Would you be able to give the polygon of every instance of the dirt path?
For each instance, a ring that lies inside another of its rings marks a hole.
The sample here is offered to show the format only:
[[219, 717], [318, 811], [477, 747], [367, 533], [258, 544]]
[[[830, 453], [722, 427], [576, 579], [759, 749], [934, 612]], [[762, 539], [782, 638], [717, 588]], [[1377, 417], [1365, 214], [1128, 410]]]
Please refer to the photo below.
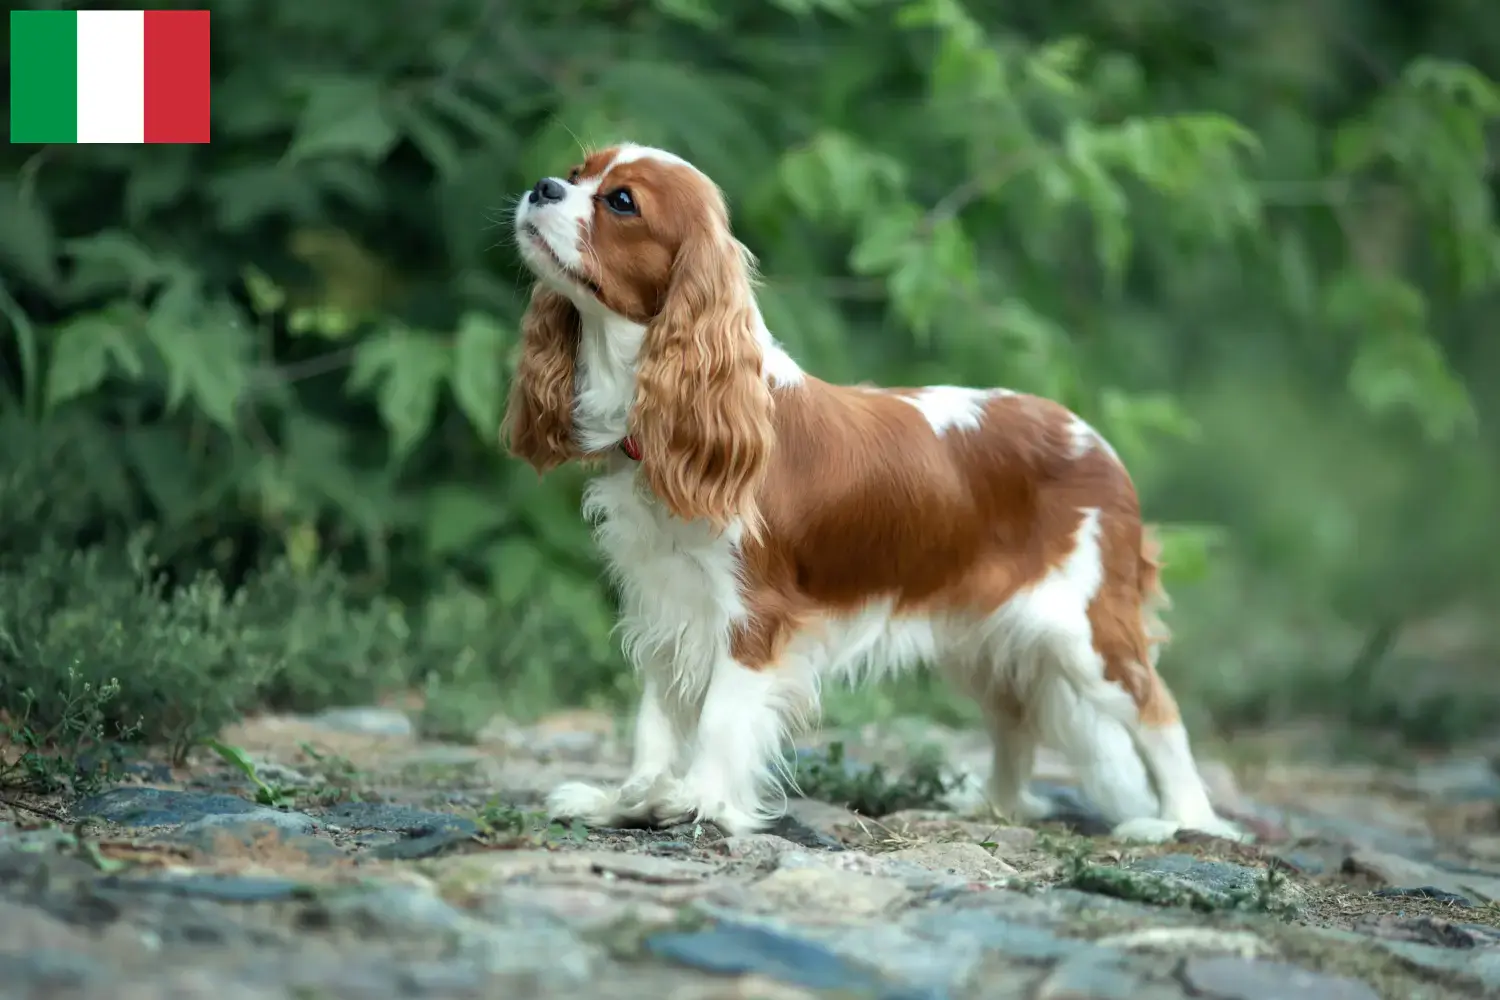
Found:
[[964, 819], [922, 802], [922, 785], [885, 779], [868, 765], [911, 761], [913, 739], [937, 746], [951, 766], [983, 757], [976, 735], [924, 727], [840, 734], [847, 755], [834, 765], [813, 743], [804, 760], [810, 792], [901, 809], [868, 817], [822, 800], [800, 799], [774, 832], [727, 839], [709, 824], [658, 831], [584, 831], [547, 824], [535, 811], [547, 789], [564, 778], [618, 779], [625, 752], [608, 719], [575, 711], [527, 728], [493, 724], [473, 747], [419, 741], [401, 712], [371, 707], [308, 719], [260, 718], [222, 736], [250, 758], [257, 781], [207, 750], [182, 769], [141, 762], [127, 781], [76, 802], [30, 799], [0, 811], [0, 997], [280, 998], [495, 997], [789, 998], [798, 997], [1234, 1000], [1479, 997], [1500, 993], [1500, 778], [1483, 756], [1457, 756], [1396, 769], [1209, 765], [1218, 805], [1254, 826], [1263, 838], [1254, 848], [1201, 839], [1141, 849], [1109, 842], [1069, 787], [1067, 770], [1047, 761], [1040, 787], [1073, 807], [1072, 823], [1030, 829]]

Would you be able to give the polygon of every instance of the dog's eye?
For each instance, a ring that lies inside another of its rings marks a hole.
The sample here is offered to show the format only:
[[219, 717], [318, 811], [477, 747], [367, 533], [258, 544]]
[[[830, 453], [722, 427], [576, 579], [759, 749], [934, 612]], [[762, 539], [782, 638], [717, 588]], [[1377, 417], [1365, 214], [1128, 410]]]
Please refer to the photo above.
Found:
[[610, 210], [619, 215], [639, 215], [638, 207], [629, 190], [624, 188], [618, 188], [605, 195], [603, 201]]
[[572, 184], [576, 184], [581, 172], [581, 168], [575, 167], [570, 170], [567, 176], [567, 180]]

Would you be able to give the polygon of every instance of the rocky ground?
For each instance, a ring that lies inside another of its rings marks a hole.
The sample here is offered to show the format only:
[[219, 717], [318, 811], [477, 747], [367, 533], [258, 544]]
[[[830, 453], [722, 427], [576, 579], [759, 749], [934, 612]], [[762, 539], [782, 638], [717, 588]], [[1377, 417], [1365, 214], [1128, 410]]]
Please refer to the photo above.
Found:
[[970, 766], [984, 755], [974, 735], [924, 728], [842, 733], [843, 760], [812, 743], [803, 753], [809, 793], [896, 809], [870, 817], [815, 798], [799, 799], [775, 832], [726, 839], [711, 824], [656, 831], [567, 829], [534, 813], [549, 787], [566, 778], [612, 780], [622, 775], [626, 751], [608, 719], [577, 711], [526, 728], [495, 723], [468, 747], [420, 741], [402, 712], [374, 707], [307, 718], [257, 718], [223, 734], [224, 751], [198, 750], [185, 768], [139, 761], [126, 780], [75, 801], [10, 795], [0, 809], [0, 997], [264, 998], [565, 997], [780, 1000], [797, 997], [923, 998], [1343, 1000], [1500, 996], [1500, 778], [1484, 756], [1456, 756], [1389, 769], [1249, 763], [1205, 764], [1219, 807], [1259, 832], [1256, 847], [1192, 837], [1150, 848], [1111, 843], [1068, 787], [1067, 770], [1047, 761], [1040, 786], [1072, 809], [1069, 822], [1031, 829], [965, 819], [922, 802], [921, 784], [882, 781], [877, 767], [912, 760], [914, 737], [938, 745], [950, 766]]

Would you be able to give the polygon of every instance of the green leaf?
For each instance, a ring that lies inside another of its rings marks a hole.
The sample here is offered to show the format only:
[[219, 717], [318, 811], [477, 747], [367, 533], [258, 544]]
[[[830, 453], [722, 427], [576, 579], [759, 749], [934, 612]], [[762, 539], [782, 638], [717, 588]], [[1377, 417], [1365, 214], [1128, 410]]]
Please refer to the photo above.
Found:
[[286, 155], [287, 163], [297, 163], [323, 156], [353, 156], [373, 163], [384, 159], [399, 138], [398, 131], [387, 110], [381, 85], [375, 78], [353, 77], [327, 77], [316, 80], [310, 87], [293, 138]]
[[58, 239], [48, 212], [33, 189], [10, 179], [0, 179], [0, 261], [26, 282], [45, 291], [56, 288], [60, 280], [58, 261]]
[[30, 416], [38, 415], [43, 404], [41, 382], [39, 339], [35, 325], [9, 292], [4, 281], [0, 277], [0, 313], [10, 324], [15, 333], [18, 359], [21, 370], [21, 387], [24, 412]]
[[50, 409], [65, 401], [82, 396], [97, 389], [113, 369], [134, 377], [140, 377], [144, 369], [140, 353], [132, 342], [131, 330], [140, 324], [141, 318], [130, 306], [116, 306], [100, 312], [82, 314], [55, 328], [51, 363], [47, 371], [44, 405]]
[[1078, 93], [1079, 85], [1076, 77], [1089, 51], [1088, 39], [1078, 36], [1068, 36], [1040, 46], [1026, 62], [1027, 73], [1037, 83], [1049, 91], [1062, 96], [1072, 96]]
[[162, 145], [157, 155], [139, 160], [130, 173], [125, 188], [125, 216], [132, 226], [142, 225], [154, 211], [179, 203], [190, 189], [195, 178], [193, 153], [195, 146]]
[[1405, 410], [1417, 418], [1426, 434], [1435, 441], [1448, 441], [1460, 431], [1470, 429], [1475, 425], [1476, 415], [1464, 383], [1453, 375], [1439, 347], [1429, 336], [1393, 331], [1368, 337], [1361, 345], [1349, 375], [1350, 391], [1373, 413], [1386, 414]]
[[136, 479], [161, 513], [162, 520], [169, 524], [180, 523], [199, 509], [206, 499], [201, 478], [202, 466], [183, 461], [183, 435], [178, 427], [168, 424], [130, 428], [121, 437], [122, 450]]
[[1228, 542], [1228, 532], [1220, 526], [1207, 524], [1172, 523], [1155, 525], [1154, 529], [1161, 546], [1162, 575], [1169, 585], [1200, 582], [1211, 574], [1214, 555]]
[[491, 548], [489, 560], [491, 583], [496, 596], [503, 605], [510, 606], [534, 594], [537, 586], [549, 572], [546, 562], [533, 542], [528, 539], [516, 537], [506, 539]]
[[360, 343], [348, 384], [350, 391], [361, 392], [374, 389], [380, 416], [390, 434], [393, 457], [399, 461], [411, 452], [431, 427], [443, 382], [449, 377], [453, 357], [447, 345], [433, 336], [394, 326]]
[[428, 162], [441, 177], [450, 178], [460, 173], [462, 162], [462, 153], [448, 126], [434, 115], [422, 108], [411, 104], [401, 104], [394, 111], [394, 117], [401, 130], [422, 153]]
[[451, 385], [457, 403], [481, 437], [492, 442], [497, 435], [503, 411], [503, 374], [510, 336], [491, 316], [470, 311], [462, 317], [455, 337]]
[[653, 0], [652, 6], [665, 16], [688, 23], [700, 28], [711, 29], [723, 24], [723, 13], [717, 10], [712, 0]]
[[845, 20], [853, 20], [859, 16], [860, 6], [870, 4], [874, 0], [771, 0], [772, 5], [796, 16], [807, 17], [820, 12]]
[[922, 212], [909, 202], [886, 207], [885, 211], [873, 216], [862, 229], [858, 240], [849, 255], [848, 263], [852, 272], [861, 275], [875, 275], [891, 271], [903, 263], [922, 223]]
[[1309, 321], [1317, 315], [1319, 305], [1318, 296], [1319, 288], [1315, 262], [1309, 249], [1305, 237], [1295, 230], [1289, 228], [1280, 234], [1276, 242], [1279, 274], [1283, 283], [1290, 312], [1299, 319]]
[[424, 505], [426, 521], [425, 532], [428, 553], [435, 557], [446, 557], [471, 548], [481, 537], [505, 524], [510, 519], [506, 508], [495, 495], [473, 486], [454, 484], [440, 484], [431, 488]]
[[529, 470], [516, 469], [507, 481], [505, 491], [507, 502], [528, 527], [548, 548], [562, 552], [582, 560], [592, 560], [598, 555], [586, 523], [580, 518], [576, 496], [568, 496], [556, 476], [544, 481]]
[[124, 861], [107, 857], [101, 851], [97, 844], [90, 840], [82, 839], [77, 842], [80, 849], [89, 863], [97, 870], [105, 874], [114, 874], [125, 870], [130, 866]]
[[1427, 56], [1422, 56], [1413, 60], [1403, 72], [1403, 82], [1415, 88], [1434, 90], [1451, 101], [1467, 103], [1485, 117], [1494, 118], [1500, 117], [1500, 85], [1475, 67], [1463, 62]]
[[88, 236], [66, 240], [62, 245], [64, 252], [71, 257], [73, 266], [67, 282], [67, 294], [71, 300], [86, 300], [112, 291], [125, 291], [134, 298], [167, 275], [167, 268], [151, 251], [132, 235], [117, 229], [105, 229]]
[[167, 371], [167, 407], [173, 410], [189, 397], [211, 421], [229, 432], [238, 427], [238, 408], [251, 380], [245, 357], [249, 339], [248, 329], [232, 304], [222, 300], [204, 300], [194, 279], [181, 275], [170, 282], [154, 304], [146, 324], [146, 334], [161, 356]]
[[257, 803], [274, 808], [279, 808], [291, 805], [294, 797], [281, 787], [269, 784], [260, 777], [254, 764], [245, 751], [239, 747], [223, 743], [215, 739], [209, 739], [204, 743], [224, 760], [242, 773], [255, 787], [254, 799]]
[[1129, 394], [1111, 388], [1100, 393], [1102, 424], [1107, 437], [1125, 458], [1127, 466], [1133, 464], [1134, 457], [1147, 454], [1153, 443], [1152, 439], [1159, 435], [1185, 440], [1197, 438], [1199, 426], [1174, 398], [1162, 393]]
[[892, 199], [900, 197], [905, 181], [904, 167], [898, 160], [867, 148], [857, 140], [843, 133], [832, 130], [821, 132], [806, 144], [785, 154], [778, 165], [778, 175], [782, 189], [801, 214], [810, 218], [849, 223], [876, 219]]
[[252, 311], [259, 317], [269, 317], [275, 315], [285, 306], [287, 298], [285, 291], [266, 273], [252, 264], [248, 264], [241, 268], [241, 277]]

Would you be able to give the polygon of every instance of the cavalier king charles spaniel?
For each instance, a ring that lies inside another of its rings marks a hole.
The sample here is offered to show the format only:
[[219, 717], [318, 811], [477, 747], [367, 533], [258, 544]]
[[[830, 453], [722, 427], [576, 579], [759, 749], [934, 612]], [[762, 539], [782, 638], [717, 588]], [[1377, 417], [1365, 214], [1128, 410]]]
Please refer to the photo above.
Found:
[[1125, 839], [1162, 840], [1185, 828], [1244, 839], [1210, 804], [1173, 697], [1154, 667], [1164, 639], [1156, 546], [1142, 524], [1136, 490], [1117, 453], [1089, 425], [1058, 403], [1001, 388], [835, 386], [803, 370], [768, 332], [754, 294], [754, 257], [733, 235], [725, 199], [710, 177], [670, 152], [625, 143], [594, 153], [564, 176], [542, 178], [518, 203], [513, 220], [521, 254], [535, 278], [502, 432], [511, 452], [542, 473], [573, 459], [598, 465], [583, 505], [621, 593], [623, 649], [643, 677], [630, 773], [617, 788], [565, 782], [549, 796], [549, 813], [599, 827], [710, 820], [732, 835], [763, 828], [785, 812], [783, 740], [816, 717], [821, 684], [929, 665], [980, 706], [994, 749], [984, 796], [993, 810], [1018, 822], [1045, 819], [1050, 804], [1027, 787], [1039, 745], [1052, 746], [1076, 767], [1084, 793]]

